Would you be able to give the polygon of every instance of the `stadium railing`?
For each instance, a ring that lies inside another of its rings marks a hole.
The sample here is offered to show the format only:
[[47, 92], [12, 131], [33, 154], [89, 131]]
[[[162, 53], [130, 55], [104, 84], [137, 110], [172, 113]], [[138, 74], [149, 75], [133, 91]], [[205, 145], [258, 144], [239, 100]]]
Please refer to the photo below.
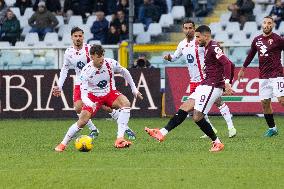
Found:
[[[0, 47], [0, 70], [16, 70], [39, 69], [61, 69], [63, 62], [64, 53], [67, 47], [66, 46], [52, 47], [26, 46], [28, 47], [14, 47]], [[163, 60], [163, 56], [167, 54], [173, 54], [176, 49], [177, 44], [135, 44], [133, 49], [134, 55], [135, 60], [139, 55], [144, 54], [148, 59], [153, 66], [161, 69], [161, 78], [164, 78], [164, 67], [185, 67], [188, 61], [183, 58], [181, 58], [177, 61], [173, 63]], [[243, 63], [250, 48], [250, 44], [237, 44], [223, 43], [222, 46], [225, 53], [229, 58], [237, 67], [241, 67]], [[122, 66], [127, 67], [131, 67], [131, 63], [128, 62], [128, 44], [125, 42], [119, 45], [103, 45], [106, 50], [105, 56], [110, 58], [114, 58], [120, 62]], [[257, 54], [252, 62], [250, 66], [257, 67], [258, 65], [258, 59]], [[283, 59], [283, 52], [281, 60], [283, 65], [284, 60]]]
[[[67, 47], [65, 46], [48, 47], [48, 46], [43, 47], [37, 46], [16, 47], [10, 46], [12, 47], [0, 47], [0, 70], [17, 70], [40, 69], [59, 69], [62, 67], [64, 59], [64, 53]], [[111, 58], [118, 59], [118, 55], [119, 45], [103, 45], [106, 51], [104, 56]]]

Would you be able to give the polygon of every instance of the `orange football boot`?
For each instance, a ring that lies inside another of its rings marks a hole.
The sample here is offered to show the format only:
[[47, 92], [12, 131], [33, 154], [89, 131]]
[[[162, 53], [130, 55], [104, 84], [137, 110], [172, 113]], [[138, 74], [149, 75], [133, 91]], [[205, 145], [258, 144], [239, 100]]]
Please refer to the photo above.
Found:
[[158, 128], [152, 129], [145, 127], [145, 131], [152, 137], [160, 142], [164, 141], [165, 139], [165, 135], [164, 137]]

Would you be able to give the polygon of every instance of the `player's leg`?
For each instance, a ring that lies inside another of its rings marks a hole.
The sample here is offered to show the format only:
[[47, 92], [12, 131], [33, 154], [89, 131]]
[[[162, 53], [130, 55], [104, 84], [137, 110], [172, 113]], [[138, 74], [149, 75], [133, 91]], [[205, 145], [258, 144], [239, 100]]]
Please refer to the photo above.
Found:
[[[78, 118], [80, 114], [83, 106], [84, 105], [81, 98], [81, 94], [80, 85], [75, 85], [75, 87], [73, 93], [73, 97], [74, 107], [76, 112], [78, 116]], [[91, 120], [92, 119], [89, 119], [86, 125], [87, 125], [87, 126], [91, 132], [90, 132], [89, 136], [91, 136], [93, 138], [97, 138], [99, 134], [99, 130], [96, 127]]]
[[120, 110], [120, 112], [117, 121], [118, 126], [117, 139], [115, 142], [114, 146], [117, 148], [123, 148], [128, 147], [132, 144], [131, 142], [124, 139], [124, 134], [128, 127], [128, 124], [130, 116], [130, 103], [126, 96], [117, 91], [112, 91], [108, 96], [107, 101], [107, 105], [112, 107], [113, 108], [119, 108]]
[[[205, 120], [210, 124], [212, 128], [215, 133], [216, 135], [217, 133], [217, 129], [214, 127], [209, 118], [208, 115], [204, 115]], [[203, 138], [207, 138], [209, 137], [205, 134], [200, 137], [200, 138], [205, 139]]]
[[217, 106], [220, 111], [221, 114], [225, 120], [226, 121], [229, 134], [229, 138], [231, 138], [235, 136], [236, 136], [237, 131], [236, 130], [233, 124], [232, 117], [231, 113], [230, 112], [229, 107], [222, 101], [221, 97], [219, 98], [218, 98], [214, 104]]
[[272, 107], [271, 104], [271, 99], [263, 99], [265, 100], [261, 100], [262, 107], [265, 119], [267, 124], [269, 128], [266, 132], [265, 135], [265, 136], [270, 137], [278, 134], [278, 132], [277, 128], [275, 124], [273, 113]]
[[264, 117], [269, 128], [265, 133], [264, 136], [271, 137], [278, 134], [273, 115], [273, 110], [271, 104], [271, 98], [273, 98], [273, 85], [271, 80], [267, 79], [259, 79], [259, 91], [261, 102], [262, 107], [264, 115]]
[[212, 141], [212, 148], [209, 150], [212, 152], [217, 152], [223, 150], [224, 146], [219, 139], [213, 130], [211, 126], [206, 120], [203, 116], [208, 113], [210, 110], [215, 101], [222, 95], [222, 89], [218, 88], [213, 88], [215, 87], [205, 85], [201, 85], [201, 86], [197, 88], [196, 92], [194, 110], [193, 115], [193, 119], [195, 122], [199, 127]]
[[[102, 109], [105, 111], [109, 113], [109, 116], [110, 114], [112, 118], [117, 121], [117, 120], [119, 116], [120, 111], [118, 108], [118, 110], [110, 108], [110, 107], [104, 105], [103, 104]], [[127, 128], [125, 132], [125, 133], [128, 137], [129, 139], [134, 140], [136, 139], [136, 135], [134, 131], [132, 129], [131, 130], [127, 124]]]
[[55, 149], [55, 151], [62, 152], [64, 151], [67, 145], [76, 135], [87, 123], [89, 119], [90, 119], [92, 115], [89, 111], [85, 110], [84, 109], [81, 113], [77, 122], [70, 126], [62, 141]]
[[283, 106], [284, 106], [284, 96], [279, 97], [277, 98], [279, 103]]
[[152, 137], [161, 142], [164, 140], [166, 135], [172, 130], [178, 126], [187, 118], [188, 112], [192, 111], [194, 106], [194, 99], [191, 98], [189, 99], [181, 105], [179, 109], [176, 113], [170, 120], [165, 127], [164, 127], [160, 129], [157, 128], [151, 129], [147, 127], [145, 127], [145, 131]]

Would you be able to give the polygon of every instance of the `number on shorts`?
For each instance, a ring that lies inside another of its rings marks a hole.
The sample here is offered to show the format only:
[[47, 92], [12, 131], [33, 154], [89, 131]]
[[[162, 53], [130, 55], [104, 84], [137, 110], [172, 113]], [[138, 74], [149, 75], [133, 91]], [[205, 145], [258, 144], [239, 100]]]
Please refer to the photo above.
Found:
[[278, 89], [284, 89], [284, 82], [277, 82]]
[[204, 102], [206, 98], [205, 94], [204, 96], [203, 94], [200, 99], [200, 102]]

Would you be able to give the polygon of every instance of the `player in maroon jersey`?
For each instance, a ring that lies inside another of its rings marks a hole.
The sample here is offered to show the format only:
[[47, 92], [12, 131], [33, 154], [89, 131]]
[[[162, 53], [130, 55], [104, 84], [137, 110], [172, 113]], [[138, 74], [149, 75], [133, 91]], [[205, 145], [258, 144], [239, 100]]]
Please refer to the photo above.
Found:
[[186, 119], [188, 112], [193, 111], [193, 119], [195, 122], [205, 134], [211, 138], [212, 142], [211, 152], [217, 152], [223, 150], [224, 146], [214, 132], [212, 128], [209, 123], [205, 120], [204, 116], [208, 113], [215, 101], [222, 95], [224, 90], [226, 90], [224, 94], [231, 95], [233, 91], [232, 91], [230, 83], [231, 77], [231, 71], [232, 63], [224, 54], [217, 42], [211, 40], [211, 31], [209, 27], [205, 25], [202, 25], [197, 28], [195, 32], [196, 41], [198, 42], [199, 46], [205, 46], [205, 58], [204, 62], [205, 66], [205, 77], [201, 84], [196, 88], [195, 92], [190, 95], [188, 100], [181, 105], [180, 108], [173, 118], [169, 121], [165, 128], [160, 129], [151, 129], [146, 127], [145, 130], [150, 136], [156, 139], [160, 142], [164, 140], [166, 135], [168, 131], [167, 128], [174, 128], [182, 123]]
[[283, 68], [281, 62], [281, 53], [284, 49], [284, 39], [278, 35], [272, 32], [274, 25], [273, 17], [267, 16], [263, 19], [262, 27], [263, 33], [254, 38], [248, 55], [241, 69], [238, 74], [238, 81], [244, 77], [245, 68], [250, 64], [256, 53], [258, 53], [259, 63], [259, 72], [260, 70], [259, 79], [259, 93], [264, 115], [266, 121], [269, 128], [266, 132], [264, 136], [271, 137], [278, 134], [278, 131], [274, 121], [273, 115], [273, 111], [271, 105], [271, 98], [277, 97], [279, 102], [284, 106], [284, 81]]

